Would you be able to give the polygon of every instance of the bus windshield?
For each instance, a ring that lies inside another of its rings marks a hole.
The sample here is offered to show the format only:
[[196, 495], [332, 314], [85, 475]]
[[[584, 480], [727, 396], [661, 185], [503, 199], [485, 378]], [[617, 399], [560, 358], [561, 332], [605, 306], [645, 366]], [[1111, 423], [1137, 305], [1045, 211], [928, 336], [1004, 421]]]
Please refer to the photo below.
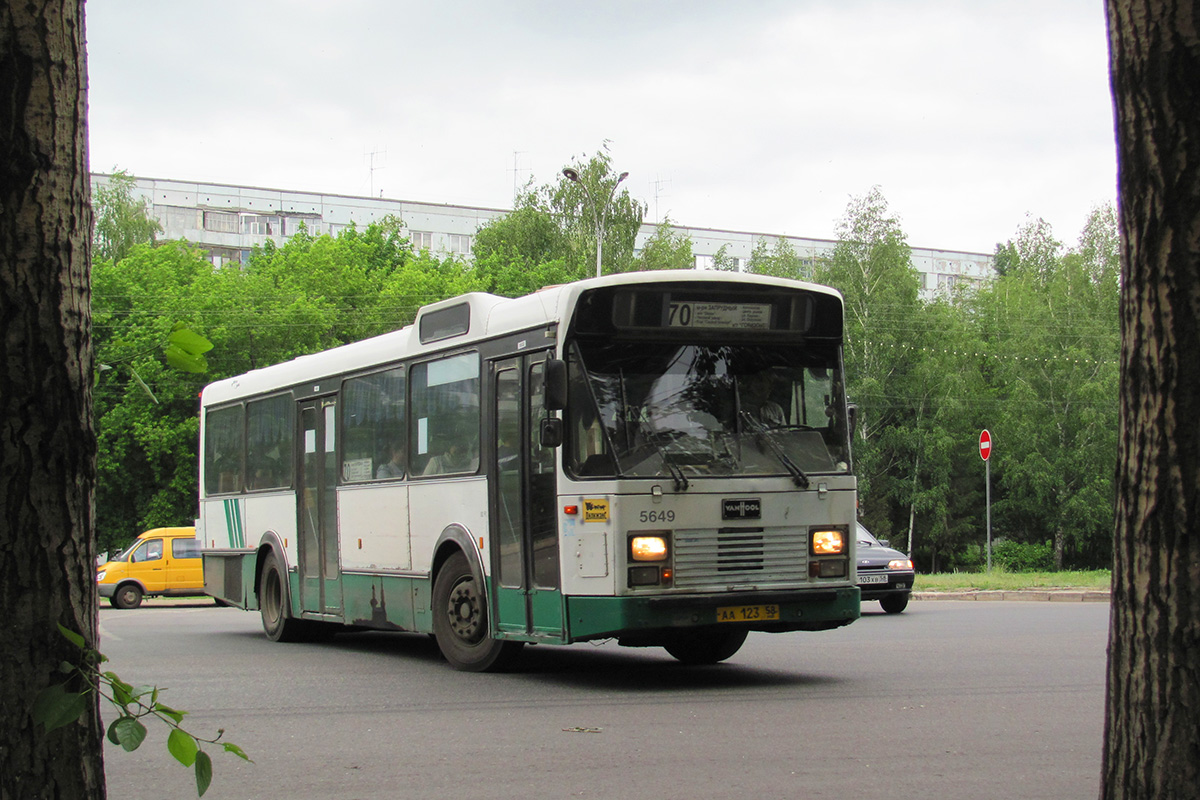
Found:
[[835, 344], [728, 344], [599, 340], [583, 337], [571, 344], [568, 355], [570, 390], [567, 414], [568, 468], [578, 477], [665, 477], [686, 488], [686, 477], [792, 475], [799, 485], [810, 474], [848, 472], [849, 462], [844, 393], [838, 349]]

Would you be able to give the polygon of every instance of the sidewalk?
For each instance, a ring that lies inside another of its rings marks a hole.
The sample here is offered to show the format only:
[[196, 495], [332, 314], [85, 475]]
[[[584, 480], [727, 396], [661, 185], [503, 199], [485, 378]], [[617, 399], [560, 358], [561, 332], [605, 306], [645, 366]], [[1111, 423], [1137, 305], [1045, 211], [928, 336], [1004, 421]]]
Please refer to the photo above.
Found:
[[1105, 590], [1047, 589], [1045, 590], [1005, 590], [921, 591], [913, 591], [910, 599], [925, 601], [1042, 601], [1065, 602], [1110, 602], [1110, 592]]

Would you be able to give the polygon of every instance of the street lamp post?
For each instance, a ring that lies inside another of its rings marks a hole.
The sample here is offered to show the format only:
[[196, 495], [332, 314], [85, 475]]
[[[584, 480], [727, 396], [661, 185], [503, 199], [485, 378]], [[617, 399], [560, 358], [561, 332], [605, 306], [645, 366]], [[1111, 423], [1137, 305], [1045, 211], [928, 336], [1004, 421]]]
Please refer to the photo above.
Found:
[[602, 244], [607, 221], [607, 214], [617, 187], [630, 173], [622, 171], [613, 185], [602, 209], [597, 207], [595, 200], [575, 169], [569, 167], [562, 170], [562, 174], [570, 180], [576, 183], [582, 188], [591, 208], [596, 231], [596, 277], [600, 277], [602, 272]]

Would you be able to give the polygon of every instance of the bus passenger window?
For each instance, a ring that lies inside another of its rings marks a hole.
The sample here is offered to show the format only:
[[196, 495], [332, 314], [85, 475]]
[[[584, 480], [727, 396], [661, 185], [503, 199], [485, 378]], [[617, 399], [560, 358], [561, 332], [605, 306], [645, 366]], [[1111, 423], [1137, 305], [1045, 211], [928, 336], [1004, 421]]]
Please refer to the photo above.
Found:
[[205, 489], [208, 494], [215, 494], [240, 492], [242, 488], [243, 426], [243, 409], [241, 405], [217, 410], [211, 410], [206, 413], [205, 448], [204, 458], [205, 470]]
[[343, 444], [342, 479], [347, 482], [402, 478], [405, 474], [406, 437], [405, 426], [405, 397], [406, 377], [404, 367], [398, 367], [386, 371], [348, 380], [344, 383], [342, 407]]
[[430, 475], [474, 473], [478, 469], [480, 444], [480, 382], [479, 356], [473, 352], [415, 365], [411, 369], [412, 412], [410, 464], [414, 475]]
[[291, 483], [294, 426], [293, 415], [294, 402], [290, 395], [279, 395], [247, 404], [247, 489], [258, 490], [288, 487]]

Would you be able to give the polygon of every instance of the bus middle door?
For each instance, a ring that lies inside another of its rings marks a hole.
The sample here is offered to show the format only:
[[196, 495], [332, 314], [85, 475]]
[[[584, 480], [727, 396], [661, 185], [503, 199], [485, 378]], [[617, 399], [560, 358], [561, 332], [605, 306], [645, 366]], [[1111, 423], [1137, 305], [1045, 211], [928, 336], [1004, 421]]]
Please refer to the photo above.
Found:
[[338, 527], [337, 523], [336, 398], [330, 395], [301, 401], [298, 409], [302, 450], [297, 477], [298, 549], [300, 596], [300, 611], [317, 614], [341, 614]]
[[543, 411], [544, 379], [544, 354], [506, 359], [493, 363], [493, 426], [495, 445], [491, 453], [489, 484], [494, 604], [499, 631], [548, 638], [561, 638], [563, 631], [563, 607], [559, 575], [559, 544], [555, 508], [556, 490], [554, 449], [542, 447], [539, 441], [539, 424]]

